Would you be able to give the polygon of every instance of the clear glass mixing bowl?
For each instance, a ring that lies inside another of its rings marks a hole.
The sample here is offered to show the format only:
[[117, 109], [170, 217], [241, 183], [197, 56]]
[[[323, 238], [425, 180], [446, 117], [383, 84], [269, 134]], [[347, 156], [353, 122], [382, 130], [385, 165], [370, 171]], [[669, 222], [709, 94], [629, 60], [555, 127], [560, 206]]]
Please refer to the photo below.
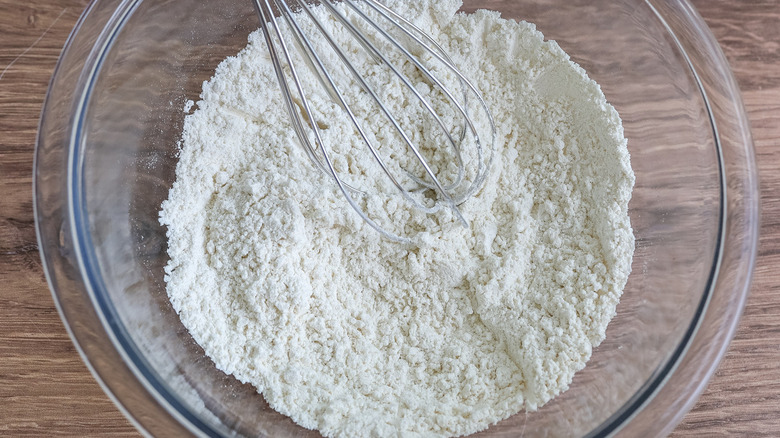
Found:
[[[166, 251], [165, 230], [157, 223], [158, 210], [173, 180], [185, 101], [197, 98], [201, 86], [222, 59], [239, 51], [259, 22], [249, 0], [97, 0], [89, 6], [70, 37], [53, 78], [42, 115], [35, 164], [35, 203], [39, 243], [48, 278], [63, 319], [87, 364], [115, 402], [140, 429], [158, 436], [199, 435], [222, 436], [317, 436], [271, 410], [254, 389], [217, 370], [181, 324], [166, 297], [163, 278]], [[479, 436], [602, 436], [616, 433], [631, 436], [662, 435], [669, 432], [691, 406], [715, 369], [733, 334], [746, 297], [756, 251], [758, 227], [758, 187], [749, 128], [734, 80], [724, 57], [700, 17], [687, 2], [666, 0], [514, 0], [466, 1], [465, 12], [480, 8], [500, 10], [505, 17], [532, 21], [550, 39], [554, 39], [597, 81], [623, 118], [637, 183], [629, 209], [637, 240], [632, 273], [606, 339], [568, 391], [535, 413], [522, 413], [493, 426]]]

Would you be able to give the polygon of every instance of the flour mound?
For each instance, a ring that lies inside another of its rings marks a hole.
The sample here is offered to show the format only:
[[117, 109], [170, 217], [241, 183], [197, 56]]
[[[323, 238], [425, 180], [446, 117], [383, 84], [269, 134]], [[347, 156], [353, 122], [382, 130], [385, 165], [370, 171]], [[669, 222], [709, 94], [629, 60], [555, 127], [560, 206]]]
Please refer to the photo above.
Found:
[[[274, 409], [329, 437], [396, 436], [456, 436], [477, 432], [524, 409], [534, 410], [565, 390], [604, 337], [630, 271], [634, 242], [627, 211], [634, 180], [620, 118], [596, 84], [553, 42], [546, 42], [532, 24], [505, 20], [495, 13], [456, 14], [458, 0], [405, 2], [397, 0], [387, 3], [431, 34], [484, 95], [497, 123], [494, 165], [482, 190], [461, 207], [471, 227], [461, 227], [447, 211], [427, 216], [392, 200], [371, 204], [386, 216], [388, 224], [417, 223], [415, 245], [401, 245], [382, 238], [351, 210], [330, 178], [313, 167], [294, 136], [261, 33], [251, 34], [248, 46], [235, 57], [227, 58], [204, 86], [196, 111], [186, 117], [175, 181], [159, 217], [168, 230], [170, 261], [166, 268], [167, 292], [184, 325], [221, 370], [255, 386]], [[329, 122], [326, 135], [343, 156], [364, 146], [337, 106], [322, 104], [318, 110]], [[373, 157], [355, 153], [343, 169], [369, 182]], [[333, 31], [339, 43], [356, 52], [361, 50], [347, 34]], [[369, 127], [377, 117], [369, 108], [359, 115]], [[405, 104], [387, 93], [388, 104], [403, 112]], [[358, 103], [365, 97], [353, 86], [349, 98]], [[330, 102], [324, 91], [318, 102]]]

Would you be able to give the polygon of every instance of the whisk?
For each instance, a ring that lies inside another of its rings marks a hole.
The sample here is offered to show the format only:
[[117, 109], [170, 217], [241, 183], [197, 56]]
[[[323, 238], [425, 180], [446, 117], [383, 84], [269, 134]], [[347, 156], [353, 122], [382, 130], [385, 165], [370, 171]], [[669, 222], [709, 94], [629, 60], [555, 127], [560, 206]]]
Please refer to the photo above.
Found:
[[[469, 225], [458, 207], [478, 191], [486, 178], [492, 157], [495, 128], [492, 116], [482, 95], [454, 64], [449, 56], [437, 42], [407, 19], [377, 0], [319, 0], [317, 6], [308, 1], [276, 0], [253, 0], [259, 15], [266, 44], [295, 133], [315, 166], [332, 177], [349, 204], [365, 222], [389, 239], [400, 242], [410, 242], [409, 238], [389, 231], [374, 220], [356, 203], [355, 196], [368, 195], [364, 191], [347, 183], [335, 168], [330, 149], [323, 140], [322, 129], [329, 123], [317, 119], [301, 81], [301, 73], [291, 51], [296, 50], [306, 66], [315, 76], [327, 94], [343, 111], [385, 175], [403, 198], [417, 208], [427, 213], [434, 213], [444, 206], [451, 209], [459, 222], [465, 227]], [[408, 91], [422, 106], [441, 132], [444, 147], [449, 148], [457, 166], [456, 177], [447, 184], [436, 173], [421, 149], [379, 96], [379, 91], [373, 88], [359, 71], [316, 13], [314, 8], [324, 8], [351, 35], [376, 63], [398, 77]], [[392, 171], [348, 102], [334, 75], [348, 72], [361, 89], [376, 105], [422, 168], [419, 177], [404, 169], [408, 180], [413, 181], [414, 187], [404, 187]], [[400, 52], [433, 87], [439, 90], [444, 101], [452, 107], [463, 126], [447, 126], [431, 101], [413, 85], [412, 80], [380, 50], [377, 38], [384, 38], [384, 45]], [[423, 57], [433, 60], [456, 77], [461, 86], [461, 92], [455, 92], [423, 62]], [[325, 40], [344, 67], [337, 73], [327, 66], [312, 42]], [[489, 128], [487, 133], [479, 133], [468, 102], [471, 97], [475, 107], [484, 112]], [[476, 149], [476, 163], [465, 163], [462, 147], [466, 143]], [[318, 32], [306, 34], [300, 21], [306, 17]], [[426, 191], [435, 193], [432, 205], [414, 194]], [[344, 13], [349, 10], [354, 12], [350, 20]], [[372, 29], [370, 34], [361, 29]], [[356, 25], [355, 17], [362, 21]], [[284, 32], [281, 23], [287, 26]]]

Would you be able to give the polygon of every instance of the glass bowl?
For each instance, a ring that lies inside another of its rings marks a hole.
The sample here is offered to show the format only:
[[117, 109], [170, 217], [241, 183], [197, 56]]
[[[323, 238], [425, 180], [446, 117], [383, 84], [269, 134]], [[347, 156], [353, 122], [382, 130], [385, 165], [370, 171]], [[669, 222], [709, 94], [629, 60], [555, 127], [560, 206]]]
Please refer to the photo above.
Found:
[[[87, 8], [65, 47], [52, 80], [41, 118], [36, 154], [34, 191], [38, 238], [46, 273], [61, 315], [85, 362], [110, 396], [140, 430], [158, 436], [318, 436], [270, 409], [254, 389], [217, 370], [184, 328], [167, 300], [162, 271], [167, 260], [165, 230], [158, 224], [158, 211], [173, 181], [186, 100], [197, 100], [201, 85], [224, 57], [238, 53], [259, 23], [250, 0], [96, 0]], [[735, 83], [722, 52], [696, 11], [686, 1], [588, 0], [466, 1], [464, 11], [486, 8], [501, 11], [505, 17], [533, 21], [548, 39], [555, 39], [599, 84], [622, 117], [637, 181], [629, 210], [637, 241], [632, 273], [606, 338], [566, 392], [534, 413], [521, 413], [490, 427], [478, 436], [603, 436], [607, 435], [648, 436], [668, 434], [695, 401], [716, 368], [734, 332], [746, 298], [756, 253], [758, 226], [758, 185], [749, 128]]]

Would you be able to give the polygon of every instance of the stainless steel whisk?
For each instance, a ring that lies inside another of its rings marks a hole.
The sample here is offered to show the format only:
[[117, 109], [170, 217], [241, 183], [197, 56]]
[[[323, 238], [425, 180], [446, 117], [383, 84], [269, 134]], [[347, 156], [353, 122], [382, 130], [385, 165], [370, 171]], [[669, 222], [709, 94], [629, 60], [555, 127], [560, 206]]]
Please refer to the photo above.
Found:
[[[322, 139], [321, 128], [328, 125], [316, 119], [291, 52], [291, 41], [332, 100], [337, 103], [346, 114], [383, 172], [406, 200], [426, 213], [432, 213], [444, 206], [452, 209], [458, 219], [465, 227], [469, 225], [457, 207], [478, 191], [485, 179], [492, 160], [492, 145], [495, 138], [495, 128], [492, 116], [481, 94], [459, 70], [439, 44], [408, 20], [376, 0], [338, 0], [342, 10], [331, 0], [322, 0], [317, 2], [335, 18], [376, 62], [389, 69], [422, 105], [442, 131], [457, 163], [457, 176], [452, 184], [444, 184], [434, 172], [420, 149], [379, 97], [377, 92], [359, 72], [306, 0], [294, 2], [290, 0], [253, 0], [258, 11], [265, 40], [291, 121], [296, 134], [315, 166], [332, 177], [350, 205], [369, 225], [391, 240], [405, 242], [411, 241], [385, 229], [369, 217], [356, 202], [353, 195], [366, 195], [362, 191], [346, 183], [335, 169], [329, 149]], [[407, 177], [418, 185], [412, 189], [404, 188], [393, 174], [346, 100], [333, 75], [313, 46], [312, 38], [324, 38], [359, 86], [376, 104], [422, 167], [425, 177], [419, 178], [407, 171]], [[377, 37], [383, 38], [409, 60], [423, 76], [436, 86], [462, 117], [463, 125], [459, 135], [453, 136], [454, 127], [446, 125], [430, 101], [426, 99], [399, 67], [393, 64], [371, 40]], [[411, 44], [422, 50], [455, 75], [462, 87], [462, 96], [458, 99], [453, 91], [423, 63], [422, 58], [412, 54]], [[485, 113], [490, 129], [488, 141], [481, 137], [469, 112], [468, 100], [472, 95], [479, 108]], [[472, 137], [472, 144], [476, 149], [477, 161], [471, 180], [465, 181], [466, 168], [461, 148], [468, 134]], [[428, 207], [412, 196], [412, 191], [432, 190], [436, 192], [438, 201]], [[348, 7], [376, 34], [372, 38], [345, 16], [344, 12]], [[298, 20], [306, 16], [318, 31], [317, 35], [307, 35]], [[369, 15], [368, 11], [389, 24], [387, 29]], [[280, 16], [289, 31], [285, 37], [279, 21]], [[310, 139], [305, 126], [310, 130], [315, 144]], [[488, 146], [488, 157], [483, 149], [484, 143]], [[400, 38], [393, 36], [392, 28]]]

